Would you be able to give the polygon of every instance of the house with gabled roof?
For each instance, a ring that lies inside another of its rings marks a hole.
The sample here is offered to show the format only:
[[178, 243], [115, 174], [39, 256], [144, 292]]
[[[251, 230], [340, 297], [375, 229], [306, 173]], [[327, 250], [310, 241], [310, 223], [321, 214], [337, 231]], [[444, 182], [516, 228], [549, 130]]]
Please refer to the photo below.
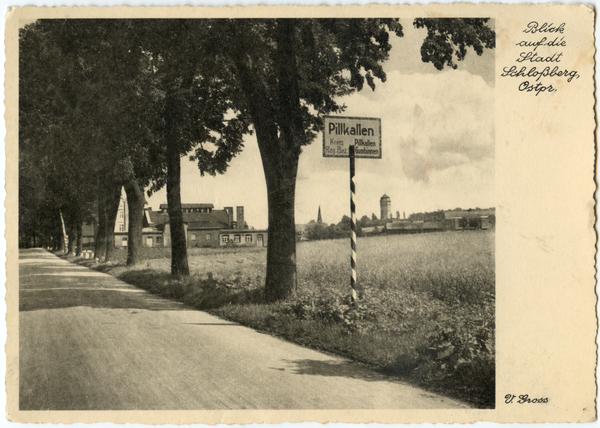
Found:
[[[233, 207], [226, 207], [221, 210], [215, 210], [213, 204], [205, 203], [182, 204], [182, 211], [187, 247], [251, 246], [266, 246], [268, 231], [262, 230], [248, 229], [244, 219], [244, 207], [237, 206], [235, 220]], [[154, 211], [150, 208], [144, 209], [143, 227], [142, 231], [143, 237], [143, 245], [147, 247], [170, 247], [171, 239], [168, 209], [167, 204], [161, 204], [158, 211]], [[128, 222], [125, 213], [127, 209], [126, 199], [124, 199], [119, 207], [115, 229], [115, 247], [127, 247]]]

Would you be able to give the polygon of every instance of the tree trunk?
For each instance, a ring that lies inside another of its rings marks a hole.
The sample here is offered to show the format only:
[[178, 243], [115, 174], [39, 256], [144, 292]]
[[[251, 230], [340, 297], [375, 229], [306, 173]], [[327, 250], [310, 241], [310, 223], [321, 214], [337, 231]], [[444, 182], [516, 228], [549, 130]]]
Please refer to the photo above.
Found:
[[115, 261], [116, 257], [114, 234], [115, 225], [122, 192], [122, 186], [120, 185], [111, 185], [106, 195], [107, 196], [106, 211], [106, 249], [105, 262], [111, 262]]
[[82, 232], [83, 223], [82, 219], [78, 216], [76, 223], [77, 236], [76, 251], [76, 255], [77, 257], [81, 256], [82, 252], [83, 239]]
[[187, 245], [181, 205], [180, 185], [181, 177], [181, 164], [180, 153], [176, 125], [177, 127], [177, 112], [176, 99], [169, 103], [166, 116], [168, 133], [167, 152], [167, 199], [171, 239], [171, 274], [178, 276], [190, 276], [187, 252]]
[[60, 247], [61, 252], [66, 253], [68, 250], [68, 237], [65, 224], [64, 218], [62, 212], [62, 210], [59, 211], [60, 217], [62, 234], [61, 238]]
[[171, 240], [171, 274], [179, 276], [190, 276], [188, 261], [186, 238], [181, 205], [180, 188], [180, 157], [178, 149], [173, 150], [170, 144], [167, 150], [168, 161], [167, 174], [167, 198]]
[[127, 266], [133, 266], [141, 263], [142, 257], [142, 248], [143, 238], [142, 234], [143, 220], [143, 211], [145, 203], [145, 199], [143, 193], [143, 188], [136, 180], [132, 179], [125, 183], [125, 189], [127, 196], [127, 200], [129, 212], [128, 219], [129, 226], [128, 235], [128, 249]]
[[241, 38], [234, 56], [235, 63], [255, 130], [264, 170], [268, 196], [268, 225], [267, 264], [265, 291], [266, 300], [271, 302], [287, 298], [297, 287], [296, 258], [296, 239], [294, 210], [297, 170], [303, 133], [294, 42], [296, 21], [289, 19], [277, 20], [278, 45], [277, 49], [278, 101], [273, 100], [264, 84], [253, 69], [244, 51], [245, 39]]
[[97, 192], [98, 228], [97, 228], [94, 241], [94, 257], [100, 261], [104, 261], [106, 257], [107, 245], [107, 209], [106, 211], [107, 199], [106, 190], [103, 185], [99, 182]]
[[74, 216], [70, 219], [69, 224], [69, 248], [68, 255], [76, 256], [77, 232], [77, 225]]
[[[267, 161], [272, 164], [265, 169], [268, 197], [268, 222], [267, 267], [265, 289], [265, 298], [270, 302], [284, 299], [297, 289], [296, 257], [295, 208], [295, 188], [298, 160], [292, 156], [283, 156], [279, 158], [273, 156]], [[272, 171], [267, 175], [266, 170]]]
[[[273, 101], [242, 51], [236, 55], [236, 64], [255, 129], [267, 185], [269, 231], [267, 249], [267, 267], [265, 289], [265, 298], [270, 302], [284, 299], [297, 289], [296, 257], [296, 239], [294, 205], [295, 201], [295, 188], [302, 138], [304, 134], [300, 105], [295, 50], [295, 20], [291, 19], [277, 20], [278, 45], [277, 50], [277, 71], [279, 84], [278, 101]], [[238, 49], [243, 49], [243, 40]], [[277, 109], [272, 103], [278, 102]]]

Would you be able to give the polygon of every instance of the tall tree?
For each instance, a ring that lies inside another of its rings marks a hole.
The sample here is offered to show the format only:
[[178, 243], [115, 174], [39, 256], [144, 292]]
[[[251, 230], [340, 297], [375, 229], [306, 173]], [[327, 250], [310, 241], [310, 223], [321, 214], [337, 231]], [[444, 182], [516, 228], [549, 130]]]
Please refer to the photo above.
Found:
[[265, 289], [266, 298], [270, 301], [283, 299], [296, 288], [296, 262], [294, 201], [298, 161], [303, 146], [313, 141], [322, 126], [322, 115], [343, 110], [334, 98], [362, 89], [365, 81], [374, 89], [374, 77], [384, 80], [385, 74], [379, 63], [387, 58], [390, 49], [388, 29], [402, 36], [402, 28], [396, 19], [270, 19], [226, 21], [222, 23], [226, 39], [221, 43], [234, 66], [241, 83], [245, 101], [255, 129], [267, 185], [269, 236], [267, 251], [267, 271]]
[[[93, 199], [89, 190], [92, 185], [86, 164], [90, 161], [85, 143], [89, 138], [82, 123], [89, 123], [86, 107], [90, 100], [90, 95], [85, 86], [81, 68], [75, 63], [64, 58], [62, 49], [56, 41], [56, 35], [46, 22], [35, 22], [20, 31], [19, 72], [20, 85], [19, 98], [19, 140], [20, 172], [35, 170], [40, 177], [39, 187], [43, 188], [45, 212], [38, 212], [37, 217], [42, 219], [51, 214], [54, 218], [52, 223], [57, 224], [61, 212], [61, 223], [66, 217], [72, 236], [77, 236], [77, 229], [88, 216], [93, 207]], [[75, 254], [82, 248], [71, 247]]]
[[[154, 178], [162, 173], [159, 162], [153, 162], [151, 158], [153, 140], [148, 132], [148, 119], [144, 112], [144, 94], [139, 89], [141, 52], [132, 45], [127, 20], [41, 20], [22, 29], [20, 44], [21, 50], [20, 61], [22, 82], [20, 86], [20, 139], [22, 148], [47, 157], [45, 175], [47, 184], [55, 196], [56, 204], [65, 215], [74, 236], [82, 221], [89, 220], [89, 210], [102, 207], [97, 198], [98, 188], [111, 189], [115, 182], [143, 188]], [[134, 230], [139, 224], [141, 236], [142, 209], [132, 211]], [[137, 263], [137, 252], [128, 258], [128, 263]], [[106, 213], [107, 218], [117, 214]]]
[[[135, 23], [148, 63], [146, 67], [147, 87], [155, 95], [153, 111], [156, 116], [154, 132], [161, 144], [165, 157], [167, 197], [171, 239], [171, 271], [173, 275], [189, 275], [186, 240], [181, 203], [180, 187], [181, 175], [181, 157], [195, 150], [192, 159], [197, 160], [201, 174], [224, 173], [230, 160], [241, 150], [243, 134], [248, 132], [248, 126], [241, 111], [234, 105], [236, 83], [223, 60], [219, 58], [214, 47], [207, 42], [212, 31], [210, 20], [142, 20]], [[153, 190], [165, 184], [160, 180], [156, 180]]]
[[[253, 123], [261, 155], [268, 193], [269, 231], [265, 293], [269, 301], [283, 299], [296, 288], [296, 264], [294, 198], [298, 162], [302, 147], [312, 141], [322, 126], [322, 114], [344, 111], [335, 98], [362, 89], [365, 83], [374, 90], [376, 77], [385, 82], [386, 76], [381, 63], [387, 59], [391, 48], [389, 40], [390, 32], [402, 37], [402, 27], [396, 19], [259, 19], [219, 21], [214, 24], [224, 54], [229, 57], [240, 80], [245, 102]], [[424, 60], [433, 61], [438, 68], [464, 58], [467, 47], [472, 46], [479, 55], [484, 48], [494, 47], [494, 32], [485, 25], [486, 19], [462, 19], [440, 20], [423, 19], [414, 21], [414, 25], [427, 27], [429, 32], [422, 49]]]

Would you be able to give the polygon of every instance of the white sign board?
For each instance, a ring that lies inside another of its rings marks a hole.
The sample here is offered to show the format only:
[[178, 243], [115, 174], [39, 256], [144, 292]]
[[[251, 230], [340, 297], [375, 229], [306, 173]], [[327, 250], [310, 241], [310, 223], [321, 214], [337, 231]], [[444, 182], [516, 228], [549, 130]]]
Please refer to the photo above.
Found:
[[376, 158], [380, 159], [382, 157], [381, 144], [381, 119], [376, 118], [346, 117], [324, 116], [323, 144], [323, 157], [349, 157], [350, 150], [349, 148], [352, 144], [354, 147], [355, 158]]

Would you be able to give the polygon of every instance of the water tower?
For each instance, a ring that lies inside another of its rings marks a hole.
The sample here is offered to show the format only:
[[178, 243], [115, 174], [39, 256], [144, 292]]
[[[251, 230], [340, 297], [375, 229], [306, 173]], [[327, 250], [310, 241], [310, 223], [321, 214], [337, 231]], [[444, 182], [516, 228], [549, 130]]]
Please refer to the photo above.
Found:
[[380, 198], [380, 219], [383, 220], [389, 219], [391, 216], [391, 198], [385, 194]]

